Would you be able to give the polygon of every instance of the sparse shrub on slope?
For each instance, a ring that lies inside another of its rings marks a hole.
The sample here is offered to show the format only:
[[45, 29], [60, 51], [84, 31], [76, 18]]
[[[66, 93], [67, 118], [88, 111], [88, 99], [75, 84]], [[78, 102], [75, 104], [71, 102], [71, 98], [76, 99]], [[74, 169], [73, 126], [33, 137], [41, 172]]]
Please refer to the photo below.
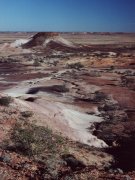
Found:
[[9, 106], [9, 104], [14, 100], [9, 96], [4, 96], [0, 97], [0, 105], [3, 106]]
[[25, 111], [21, 112], [22, 117], [27, 118], [29, 118], [33, 116], [33, 112], [31, 111]]
[[38, 67], [42, 64], [37, 60], [34, 60], [33, 65], [35, 67], [35, 71], [37, 66]]
[[60, 147], [62, 144], [64, 140], [60, 135], [53, 134], [51, 130], [47, 127], [45, 127], [37, 126], [31, 123], [27, 123], [25, 122], [24, 124], [16, 123], [11, 135], [11, 140], [13, 144], [15, 151], [17, 151], [19, 153], [33, 157], [40, 160], [42, 155], [43, 156], [45, 155], [46, 157], [51, 155], [51, 154], [55, 155], [54, 154], [60, 153]]
[[49, 178], [50, 179], [58, 179], [59, 170], [60, 168], [63, 164], [63, 159], [62, 161], [61, 156], [65, 151], [65, 143], [64, 138], [59, 135], [55, 134], [53, 134], [51, 130], [47, 127], [36, 126], [36, 125], [32, 123], [32, 124], [26, 122], [24, 123], [16, 123], [16, 124], [11, 134], [10, 140], [7, 141], [6, 144], [4, 148], [13, 150], [14, 151], [18, 153], [29, 157], [36, 161], [45, 165], [46, 169], [46, 170], [42, 175], [45, 179]]
[[67, 64], [67, 68], [76, 69], [78, 70], [84, 67], [80, 62], [76, 62], [78, 63]]
[[99, 71], [93, 70], [92, 71], [91, 70], [89, 74], [88, 72], [88, 76], [95, 77], [101, 77], [101, 73]]

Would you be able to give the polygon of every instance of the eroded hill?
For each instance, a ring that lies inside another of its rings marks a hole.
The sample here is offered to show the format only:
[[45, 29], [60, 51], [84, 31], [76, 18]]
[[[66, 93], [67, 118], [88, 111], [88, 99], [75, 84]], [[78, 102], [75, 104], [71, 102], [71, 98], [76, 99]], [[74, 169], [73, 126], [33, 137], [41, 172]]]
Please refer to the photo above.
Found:
[[[27, 41], [18, 41], [20, 46], [13, 46], [17, 41], [5, 45], [1, 44], [0, 51], [1, 55], [0, 60], [0, 91], [3, 96], [11, 96], [14, 100], [7, 106], [1, 104], [1, 128], [0, 132], [1, 136], [1, 165], [2, 171], [7, 179], [12, 176], [21, 179], [34, 178], [41, 179], [45, 178], [60, 179], [68, 178], [75, 179], [88, 179], [91, 177], [98, 179], [107, 179], [111, 178], [115, 179], [134, 178], [134, 148], [134, 137], [135, 129], [134, 125], [135, 105], [134, 101], [135, 93], [135, 44], [132, 42], [110, 44], [105, 45], [100, 43], [95, 45], [91, 45], [91, 39], [89, 39], [89, 44], [79, 44], [69, 41], [73, 36], [69, 34], [65, 35], [56, 33], [39, 33], [27, 39]], [[28, 141], [28, 145], [25, 150], [19, 146]], [[56, 158], [52, 158], [51, 146], [56, 152]], [[2, 145], [7, 139], [11, 141], [8, 146]], [[84, 34], [78, 34], [73, 37], [79, 36], [84, 41]], [[32, 154], [31, 158], [28, 153], [38, 151], [37, 154]], [[47, 137], [48, 141], [44, 141], [43, 136]], [[31, 136], [23, 136], [30, 132]], [[62, 38], [69, 36], [69, 39]], [[50, 165], [48, 167], [48, 160]]]

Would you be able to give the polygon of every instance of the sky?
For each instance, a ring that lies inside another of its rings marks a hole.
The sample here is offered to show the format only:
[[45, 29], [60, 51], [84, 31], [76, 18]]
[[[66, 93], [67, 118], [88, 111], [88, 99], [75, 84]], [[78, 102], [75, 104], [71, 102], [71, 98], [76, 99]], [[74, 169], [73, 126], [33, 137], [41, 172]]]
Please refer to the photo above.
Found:
[[60, 31], [89, 32], [135, 32], [135, 0], [0, 0], [0, 31]]

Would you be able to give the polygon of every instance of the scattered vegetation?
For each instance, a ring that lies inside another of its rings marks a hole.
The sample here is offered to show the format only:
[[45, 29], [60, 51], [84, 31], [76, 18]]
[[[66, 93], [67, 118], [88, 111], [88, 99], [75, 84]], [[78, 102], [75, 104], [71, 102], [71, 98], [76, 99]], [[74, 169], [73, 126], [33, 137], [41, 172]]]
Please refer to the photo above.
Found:
[[0, 97], [0, 105], [3, 106], [9, 106], [9, 104], [14, 100], [9, 96], [2, 96], [4, 97]]
[[87, 75], [90, 75], [92, 77], [101, 77], [101, 73], [98, 71], [92, 70], [94, 71], [89, 71], [91, 72]]
[[116, 68], [113, 66], [114, 65], [110, 66], [110, 71], [112, 71]]
[[34, 123], [28, 123], [27, 118], [26, 121], [17, 122], [13, 129], [11, 134], [10, 139], [4, 141], [3, 144], [3, 149], [7, 149], [8, 150], [13, 151], [22, 155], [27, 156], [35, 161], [44, 165], [45, 166], [44, 171], [43, 173], [42, 171], [42, 176], [46, 179], [58, 179], [59, 171], [59, 170], [63, 165], [65, 163], [61, 157], [65, 152], [65, 147], [67, 148], [66, 142], [64, 138], [60, 135], [59, 134], [55, 134], [47, 127], [36, 126]]
[[41, 64], [38, 60], [34, 60], [33, 65], [34, 67], [35, 65], [35, 69], [36, 71], [36, 67], [40, 66]]
[[28, 118], [33, 116], [33, 112], [29, 111], [25, 111], [21, 112], [22, 117], [27, 118]]
[[13, 144], [14, 150], [22, 154], [27, 155], [30, 157], [32, 157], [37, 158], [41, 160], [43, 155], [48, 156], [51, 154], [53, 154], [53, 155], [60, 152], [59, 147], [63, 142], [63, 138], [59, 135], [53, 135], [52, 131], [47, 127], [43, 127], [37, 126], [32, 123], [23, 123], [25, 124], [16, 123], [16, 124], [11, 135], [11, 140]]
[[127, 87], [133, 90], [135, 89], [135, 79], [130, 76], [129, 77], [125, 76], [121, 76], [121, 85], [125, 87]]
[[96, 91], [95, 94], [94, 101], [99, 102], [104, 100], [107, 99], [107, 95], [105, 93], [98, 91]]
[[80, 63], [80, 62], [76, 62], [78, 63], [67, 64], [67, 68], [72, 69], [77, 69], [78, 70], [84, 67], [85, 66]]
[[53, 64], [55, 66], [57, 66], [58, 62], [59, 61], [53, 61], [52, 65]]

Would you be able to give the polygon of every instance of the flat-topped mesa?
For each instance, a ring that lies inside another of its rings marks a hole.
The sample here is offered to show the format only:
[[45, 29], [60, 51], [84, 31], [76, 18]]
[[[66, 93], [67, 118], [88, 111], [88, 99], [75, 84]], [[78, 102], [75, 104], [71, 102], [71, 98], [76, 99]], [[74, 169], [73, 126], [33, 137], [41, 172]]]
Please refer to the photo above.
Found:
[[29, 41], [21, 46], [24, 48], [31, 48], [35, 46], [40, 46], [44, 45], [44, 44], [46, 40], [51, 38], [52, 39], [56, 39], [54, 38], [59, 37], [59, 33], [49, 32], [40, 32], [36, 34], [35, 34]]
[[27, 39], [18, 39], [10, 44], [10, 47], [15, 48], [21, 47], [24, 48], [28, 49], [26, 48], [31, 48], [37, 46], [44, 46], [45, 42], [50, 42], [50, 40], [59, 39], [59, 37], [60, 37], [58, 33], [50, 32], [40, 32]]
[[71, 48], [75, 47], [73, 43], [68, 41], [60, 36], [59, 33], [49, 32], [40, 32], [36, 34], [29, 39], [29, 41], [23, 44], [22, 45], [23, 48], [30, 48], [38, 46], [41, 46], [46, 47], [50, 45], [53, 46], [55, 45], [56, 47], [56, 45], [61, 46], [61, 45], [67, 47], [73, 47]]

